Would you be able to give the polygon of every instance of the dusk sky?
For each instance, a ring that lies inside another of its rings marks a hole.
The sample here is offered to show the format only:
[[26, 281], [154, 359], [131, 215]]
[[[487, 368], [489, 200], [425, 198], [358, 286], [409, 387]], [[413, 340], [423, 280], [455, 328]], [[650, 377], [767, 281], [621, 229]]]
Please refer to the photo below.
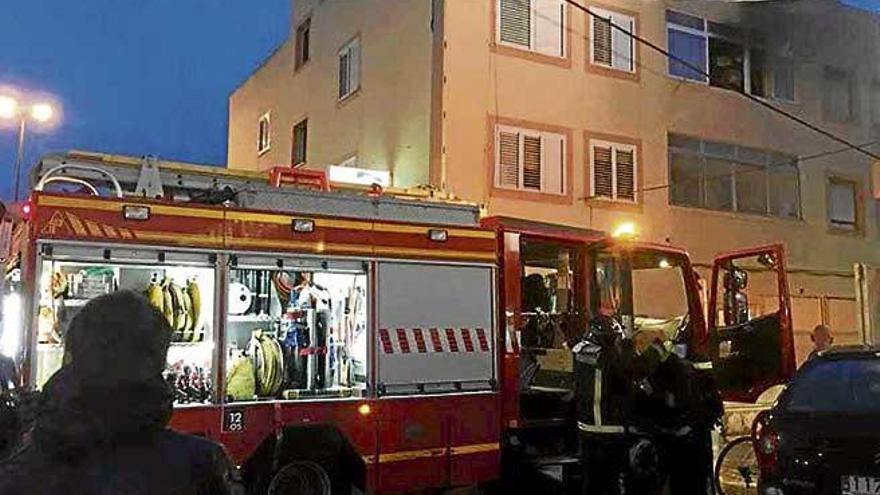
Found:
[[[287, 36], [291, 0], [29, 0], [5, 2], [0, 24], [0, 87], [9, 86], [53, 96], [64, 107], [61, 122], [55, 129], [27, 133], [26, 170], [44, 152], [73, 148], [136, 155], [153, 154], [163, 158], [225, 165], [227, 96]], [[16, 129], [0, 126], [0, 198], [11, 198]]]
[[[63, 108], [61, 123], [52, 130], [28, 132], [25, 169], [42, 153], [73, 148], [135, 155], [152, 154], [164, 158], [204, 163], [225, 164], [227, 96], [287, 35], [290, 0], [30, 0], [5, 2], [0, 23], [0, 87], [9, 86], [53, 96]], [[0, 126], [0, 198], [11, 198], [12, 182], [11, 170], [15, 152], [15, 129]], [[880, 0], [847, 0], [853, 4], [880, 11]]]

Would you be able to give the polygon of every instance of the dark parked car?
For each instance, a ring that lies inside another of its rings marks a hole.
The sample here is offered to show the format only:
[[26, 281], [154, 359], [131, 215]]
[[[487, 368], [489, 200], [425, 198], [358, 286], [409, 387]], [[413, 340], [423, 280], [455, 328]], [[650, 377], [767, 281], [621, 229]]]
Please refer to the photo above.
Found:
[[756, 451], [761, 470], [760, 495], [832, 494], [841, 495], [880, 494], [880, 348], [864, 347], [845, 347], [825, 352], [807, 362], [797, 373], [772, 409], [760, 416], [756, 422]]

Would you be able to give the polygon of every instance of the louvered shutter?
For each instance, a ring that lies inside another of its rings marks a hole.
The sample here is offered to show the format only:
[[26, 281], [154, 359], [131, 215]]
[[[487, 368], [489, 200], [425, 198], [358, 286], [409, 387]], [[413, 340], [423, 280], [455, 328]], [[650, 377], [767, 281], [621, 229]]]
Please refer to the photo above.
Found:
[[612, 159], [612, 147], [593, 146], [593, 195], [596, 197], [601, 197], [613, 199], [613, 182]]
[[623, 15], [615, 14], [612, 17], [612, 22], [617, 26], [625, 30], [625, 32], [614, 28], [611, 29], [611, 44], [612, 48], [611, 53], [612, 58], [611, 64], [614, 68], [623, 70], [632, 71], [634, 66], [633, 55], [633, 39], [628, 33], [632, 33], [634, 22], [632, 18]]
[[498, 184], [500, 187], [519, 188], [519, 133], [500, 131], [498, 141], [499, 152], [498, 153]]
[[499, 0], [500, 12], [500, 37], [503, 42], [515, 44], [528, 48], [531, 46], [531, 34], [532, 30], [531, 21], [531, 0]]
[[612, 48], [611, 44], [612, 34], [611, 20], [593, 17], [593, 57], [594, 63], [608, 66], [612, 66]]
[[634, 152], [631, 150], [625, 150], [615, 149], [616, 167], [616, 180], [617, 184], [616, 199], [635, 201], [635, 173]]
[[523, 189], [541, 190], [542, 186], [542, 171], [541, 167], [542, 157], [542, 142], [540, 136], [531, 136], [525, 135], [523, 138]]

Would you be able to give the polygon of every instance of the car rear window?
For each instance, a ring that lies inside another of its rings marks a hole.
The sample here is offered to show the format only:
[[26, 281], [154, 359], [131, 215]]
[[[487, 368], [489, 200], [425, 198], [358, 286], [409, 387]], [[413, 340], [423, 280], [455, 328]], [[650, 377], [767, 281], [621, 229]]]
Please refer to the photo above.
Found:
[[853, 359], [820, 362], [803, 370], [793, 381], [784, 407], [787, 412], [796, 413], [831, 413], [856, 414], [880, 412], [880, 359]]

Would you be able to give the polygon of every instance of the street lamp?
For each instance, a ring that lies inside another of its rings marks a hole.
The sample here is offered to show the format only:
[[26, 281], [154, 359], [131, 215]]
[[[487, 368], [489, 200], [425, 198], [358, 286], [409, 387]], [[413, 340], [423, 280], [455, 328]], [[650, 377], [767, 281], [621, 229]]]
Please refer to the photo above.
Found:
[[46, 102], [39, 102], [28, 104], [25, 109], [14, 97], [6, 95], [0, 95], [0, 119], [7, 120], [19, 119], [19, 127], [16, 158], [14, 168], [14, 201], [17, 202], [19, 198], [20, 173], [23, 160], [25, 132], [27, 121], [30, 119], [37, 123], [42, 124], [47, 123], [53, 119], [56, 113], [54, 107], [50, 104]]

